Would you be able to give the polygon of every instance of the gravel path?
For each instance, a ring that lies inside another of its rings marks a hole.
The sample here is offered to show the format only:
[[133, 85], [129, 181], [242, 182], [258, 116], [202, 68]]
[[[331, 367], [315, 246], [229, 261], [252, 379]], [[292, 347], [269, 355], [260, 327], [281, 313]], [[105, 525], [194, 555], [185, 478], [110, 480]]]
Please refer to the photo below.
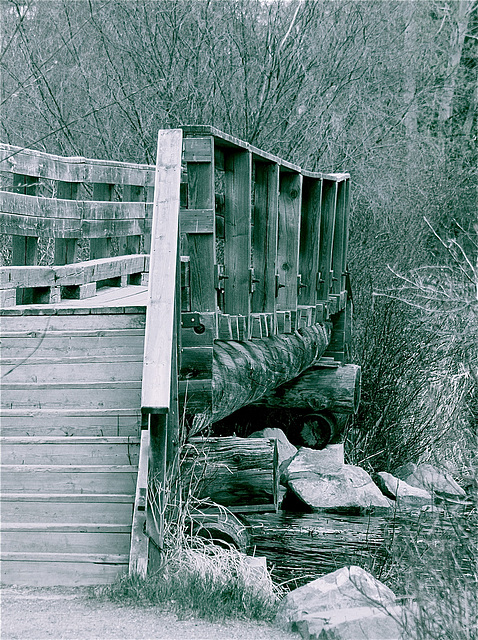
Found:
[[83, 588], [49, 588], [5, 587], [0, 590], [1, 602], [1, 640], [220, 640], [299, 640], [298, 634], [288, 634], [268, 625], [242, 621], [232, 621], [225, 623], [212, 623], [198, 619], [178, 620], [176, 615], [162, 612], [156, 608], [121, 606], [105, 600], [96, 600], [90, 597], [89, 592]]

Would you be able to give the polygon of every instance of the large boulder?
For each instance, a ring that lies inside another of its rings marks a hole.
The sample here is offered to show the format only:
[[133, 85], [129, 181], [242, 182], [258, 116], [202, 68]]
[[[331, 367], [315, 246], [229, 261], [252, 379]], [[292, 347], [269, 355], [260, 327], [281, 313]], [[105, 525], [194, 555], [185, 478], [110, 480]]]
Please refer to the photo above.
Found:
[[360, 567], [353, 566], [341, 568], [288, 593], [279, 605], [275, 623], [289, 631], [299, 631], [303, 638], [317, 639], [331, 637], [341, 639], [388, 640], [401, 638], [398, 622], [401, 616], [401, 608], [397, 607], [395, 595], [390, 589]]
[[466, 498], [466, 493], [448, 472], [437, 468], [429, 464], [420, 464], [408, 463], [396, 469], [395, 474], [399, 479], [406, 481], [409, 485], [437, 494], [441, 496], [455, 498]]
[[433, 497], [428, 491], [413, 486], [400, 479], [395, 477], [391, 474], [386, 472], [379, 472], [374, 477], [375, 482], [384, 495], [396, 501], [399, 508], [409, 508], [420, 507], [427, 505], [433, 504]]
[[247, 437], [254, 438], [275, 438], [277, 441], [278, 455], [279, 471], [281, 478], [283, 473], [292, 459], [297, 454], [297, 448], [291, 444], [282, 430], [278, 428], [265, 428], [265, 429], [252, 433]]
[[301, 501], [313, 510], [338, 511], [351, 511], [388, 510], [393, 507], [392, 502], [382, 494], [367, 472], [360, 467], [341, 463], [339, 454], [341, 445], [329, 445], [325, 450], [318, 451], [305, 448], [301, 448], [287, 468], [284, 474], [284, 478], [290, 491]]

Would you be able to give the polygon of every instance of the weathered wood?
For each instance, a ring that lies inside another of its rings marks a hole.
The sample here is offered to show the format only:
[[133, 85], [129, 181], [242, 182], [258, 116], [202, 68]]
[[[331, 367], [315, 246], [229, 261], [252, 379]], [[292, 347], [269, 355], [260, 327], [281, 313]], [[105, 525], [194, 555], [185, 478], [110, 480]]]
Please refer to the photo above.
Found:
[[281, 172], [280, 179], [278, 252], [277, 263], [278, 267], [279, 287], [277, 294], [277, 309], [295, 311], [297, 306], [298, 292], [299, 243], [302, 182], [302, 176], [298, 174]]
[[319, 268], [320, 276], [317, 289], [319, 302], [328, 300], [331, 287], [332, 277], [332, 257], [336, 207], [338, 182], [323, 179], [320, 231]]
[[186, 496], [190, 491], [195, 497], [202, 498], [207, 497], [224, 506], [237, 506], [241, 504], [254, 505], [271, 503], [276, 507], [278, 500], [278, 486], [279, 480], [277, 450], [277, 445], [275, 439], [226, 437], [228, 438], [192, 438], [185, 447], [181, 482]]
[[301, 217], [299, 261], [299, 272], [301, 276], [301, 285], [298, 295], [298, 302], [302, 305], [315, 305], [317, 298], [317, 281], [319, 269], [320, 224], [321, 214], [322, 181], [304, 177], [303, 184], [303, 191]]
[[154, 182], [154, 166], [103, 160], [89, 159], [81, 157], [64, 157], [6, 144], [0, 144], [0, 169], [4, 171], [66, 182], [78, 183], [82, 182], [119, 184], [145, 186], [152, 186]]
[[131, 524], [133, 508], [133, 499], [130, 495], [118, 496], [96, 496], [89, 494], [70, 495], [40, 494], [3, 494], [1, 503], [2, 517], [2, 525], [11, 522], [42, 523], [46, 521], [52, 523], [71, 523], [77, 526], [79, 510], [81, 509], [81, 519], [83, 524], [106, 523], [123, 523], [131, 529]]
[[[187, 233], [187, 249], [190, 260], [191, 311], [214, 311], [216, 307], [216, 293], [214, 287], [215, 241], [214, 221], [199, 233], [194, 229], [186, 228], [186, 222], [191, 215], [184, 212], [182, 218], [181, 233]], [[188, 205], [191, 210], [208, 210], [213, 212], [215, 204], [214, 167], [214, 143], [212, 138], [206, 138], [199, 143], [208, 148], [208, 161], [188, 162]]]
[[279, 164], [266, 164], [256, 162], [255, 167], [255, 183], [252, 238], [253, 246], [254, 287], [252, 297], [252, 311], [257, 312], [275, 312], [275, 282], [277, 251], [278, 206], [279, 190]]
[[112, 583], [118, 575], [127, 571], [128, 565], [128, 555], [120, 556], [99, 556], [95, 554], [80, 554], [72, 561], [67, 557], [71, 554], [48, 554], [48, 558], [44, 560], [36, 554], [26, 555], [13, 552], [2, 557], [1, 569], [2, 581], [6, 584], [12, 584], [32, 586], [72, 586], [106, 584]]
[[142, 406], [154, 409], [168, 409], [170, 400], [171, 368], [173, 341], [177, 258], [182, 132], [178, 130], [162, 131], [158, 134], [158, 146], [150, 269], [149, 299], [146, 321], [142, 400]]
[[213, 384], [213, 421], [219, 420], [240, 408], [257, 400], [276, 387], [296, 377], [323, 355], [329, 340], [330, 332], [324, 325], [316, 325], [290, 335], [280, 335], [265, 339], [246, 342], [230, 342], [216, 341], [214, 351]]
[[292, 380], [278, 387], [258, 400], [257, 404], [270, 407], [309, 409], [313, 411], [319, 411], [327, 409], [335, 413], [353, 414], [357, 412], [359, 407], [361, 391], [361, 366], [352, 364], [331, 368], [311, 368]]
[[251, 193], [252, 160], [250, 152], [236, 152], [225, 155], [225, 210], [224, 214], [225, 226], [224, 262], [226, 279], [224, 285], [224, 313], [239, 314], [248, 317], [250, 310], [251, 283]]
[[149, 538], [145, 532], [145, 526], [148, 507], [148, 482], [150, 447], [150, 430], [144, 429], [141, 434], [141, 440], [135, 498], [133, 512], [129, 564], [129, 574], [138, 574], [143, 577], [146, 575], [148, 562]]
[[332, 292], [339, 295], [342, 290], [342, 283], [344, 271], [344, 253], [345, 246], [344, 241], [347, 231], [347, 190], [348, 182], [345, 181], [338, 184], [338, 188], [336, 210], [333, 246], [332, 267], [333, 273]]
[[2, 530], [2, 553], [21, 552], [28, 548], [30, 553], [45, 553], [52, 549], [57, 553], [68, 554], [73, 547], [76, 553], [84, 553], [107, 554], [113, 549], [116, 554], [128, 555], [130, 542], [130, 525], [122, 532], [102, 532], [88, 531], [88, 526], [81, 527], [80, 532], [76, 524], [76, 530], [70, 530], [65, 526], [66, 531], [51, 530], [58, 525], [46, 525], [42, 531], [37, 527], [30, 531], [22, 531], [21, 526], [11, 530]]

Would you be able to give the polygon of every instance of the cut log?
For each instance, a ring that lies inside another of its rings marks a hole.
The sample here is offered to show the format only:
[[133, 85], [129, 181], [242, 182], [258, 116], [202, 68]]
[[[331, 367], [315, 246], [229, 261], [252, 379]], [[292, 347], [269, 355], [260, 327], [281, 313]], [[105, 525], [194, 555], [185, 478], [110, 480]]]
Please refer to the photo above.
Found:
[[213, 380], [213, 410], [212, 421], [218, 421], [244, 406], [257, 401], [264, 395], [272, 391], [277, 387], [300, 375], [303, 371], [315, 363], [322, 355], [327, 347], [330, 337], [330, 328], [322, 323], [301, 329], [293, 334], [279, 335], [265, 339], [245, 342], [216, 341], [214, 345]]
[[313, 368], [306, 371], [294, 379], [284, 384], [262, 397], [257, 403], [264, 406], [286, 408], [310, 409], [314, 411], [328, 410], [334, 413], [347, 414], [353, 414], [357, 412], [360, 403], [361, 387], [361, 367], [352, 363], [334, 368]]
[[216, 437], [214, 438], [193, 438], [185, 445], [183, 461], [181, 467], [181, 481], [185, 495], [190, 493], [199, 499], [208, 498], [220, 505], [230, 507], [255, 505], [258, 509], [267, 506], [277, 508], [278, 502], [279, 481], [277, 443], [275, 439], [226, 437]]

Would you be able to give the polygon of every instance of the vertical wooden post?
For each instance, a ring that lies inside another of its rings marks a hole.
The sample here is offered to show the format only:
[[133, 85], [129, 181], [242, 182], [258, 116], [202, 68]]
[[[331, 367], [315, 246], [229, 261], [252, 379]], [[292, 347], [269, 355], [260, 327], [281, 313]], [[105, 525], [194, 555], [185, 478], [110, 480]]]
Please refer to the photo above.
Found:
[[156, 511], [159, 525], [159, 542], [162, 543], [165, 490], [167, 486], [168, 456], [174, 455], [174, 441], [179, 430], [177, 400], [177, 350], [178, 294], [180, 273], [178, 267], [179, 216], [182, 136], [182, 130], [159, 131], [155, 187], [150, 266], [149, 293], [146, 320], [142, 392], [142, 412], [149, 414], [150, 438], [150, 478], [156, 482], [160, 490], [159, 500]]
[[228, 314], [242, 315], [249, 319], [251, 304], [251, 206], [252, 153], [241, 150], [225, 153], [225, 235], [224, 254], [225, 272], [226, 278], [224, 288], [224, 312]]
[[[103, 258], [111, 256], [111, 237], [104, 237], [100, 238], [90, 238], [90, 260]], [[108, 184], [95, 183], [93, 186], [93, 192], [92, 199], [95, 201], [111, 201], [113, 192], [114, 185]]]
[[[207, 234], [189, 234], [187, 240], [190, 262], [191, 311], [216, 311], [216, 294], [214, 286], [215, 240], [214, 229], [212, 232]], [[204, 148], [200, 162], [189, 161], [186, 153], [188, 180], [188, 203], [190, 209], [205, 209], [214, 210], [215, 205], [214, 168], [214, 141], [213, 137], [194, 139], [194, 143], [201, 143]], [[189, 138], [184, 142], [189, 144]]]
[[319, 269], [320, 275], [317, 288], [319, 301], [327, 301], [329, 297], [332, 274], [331, 275], [332, 261], [332, 254], [334, 233], [337, 196], [337, 182], [332, 180], [323, 179], [320, 233]]
[[344, 272], [343, 264], [344, 258], [344, 238], [346, 230], [346, 214], [347, 184], [345, 180], [337, 184], [337, 199], [334, 234], [332, 265], [333, 273], [332, 292], [335, 294], [340, 294], [342, 287], [342, 275]]
[[299, 304], [315, 306], [317, 299], [317, 280], [319, 269], [320, 228], [321, 214], [322, 180], [315, 178], [303, 177], [303, 189], [301, 219], [299, 265], [302, 286], [299, 291]]
[[281, 172], [280, 179], [279, 214], [278, 255], [278, 269], [279, 285], [277, 301], [277, 310], [290, 310], [296, 317], [298, 296], [298, 278], [301, 204], [302, 184], [302, 174]]
[[275, 282], [277, 258], [278, 201], [279, 193], [279, 166], [275, 164], [256, 162], [255, 169], [255, 183], [252, 238], [253, 246], [253, 262], [255, 285], [252, 296], [252, 312], [275, 312]]
[[[135, 236], [121, 236], [119, 239], [119, 255], [132, 255], [140, 253], [140, 244], [141, 236], [137, 235]], [[124, 185], [123, 190], [123, 202], [142, 202], [144, 198], [144, 189], [142, 186], [132, 185]]]
[[[24, 266], [36, 265], [38, 260], [38, 237], [18, 235], [12, 235], [12, 266]], [[39, 178], [25, 175], [14, 175], [12, 191], [28, 195], [36, 195], [38, 188]], [[31, 292], [19, 289], [17, 290], [16, 301], [17, 304], [30, 304], [32, 300]]]
[[[55, 238], [54, 261], [54, 265], [61, 265], [70, 264], [76, 262], [77, 256], [77, 238]], [[78, 183], [58, 181], [57, 184], [57, 198], [62, 199], [76, 200], [78, 191]]]
[[345, 223], [343, 237], [342, 263], [341, 284], [341, 291], [345, 291], [346, 289], [347, 268], [348, 254], [349, 230], [350, 226], [350, 180], [348, 177], [344, 184], [344, 199], [345, 219]]

